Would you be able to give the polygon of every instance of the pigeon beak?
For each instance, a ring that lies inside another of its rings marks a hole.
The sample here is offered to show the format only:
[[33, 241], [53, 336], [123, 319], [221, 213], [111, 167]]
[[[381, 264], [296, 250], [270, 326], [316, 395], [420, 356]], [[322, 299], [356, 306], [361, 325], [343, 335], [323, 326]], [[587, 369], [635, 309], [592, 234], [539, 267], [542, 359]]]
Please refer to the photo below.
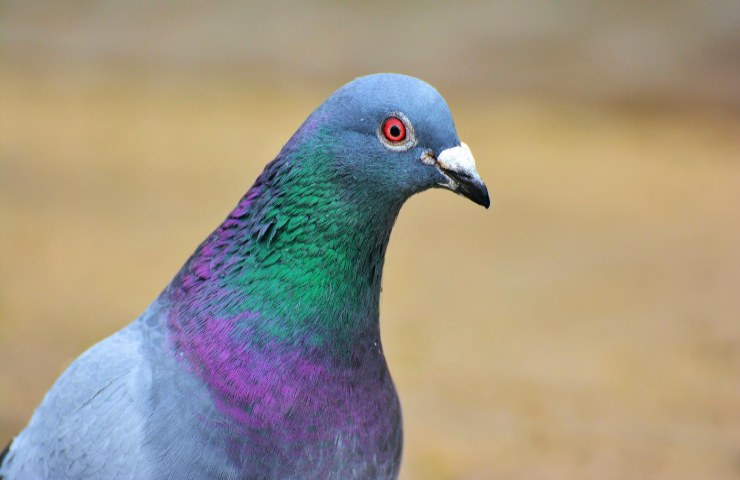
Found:
[[468, 198], [474, 202], [487, 208], [490, 206], [490, 199], [486, 186], [480, 177], [475, 167], [475, 162], [472, 154], [469, 148], [465, 143], [461, 142], [459, 146], [454, 147], [443, 150], [436, 158], [436, 162], [438, 169], [447, 177], [448, 182], [440, 185]]

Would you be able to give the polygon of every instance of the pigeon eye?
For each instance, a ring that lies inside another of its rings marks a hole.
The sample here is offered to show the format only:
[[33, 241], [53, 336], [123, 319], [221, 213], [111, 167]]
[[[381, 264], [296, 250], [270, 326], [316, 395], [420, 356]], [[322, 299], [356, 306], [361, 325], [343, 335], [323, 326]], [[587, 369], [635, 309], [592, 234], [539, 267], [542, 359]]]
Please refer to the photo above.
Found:
[[393, 116], [386, 119], [385, 120], [382, 127], [383, 134], [389, 142], [396, 143], [404, 141], [406, 137], [406, 128], [403, 122], [397, 117]]
[[417, 145], [413, 127], [407, 117], [403, 114], [399, 112], [394, 112], [383, 120], [378, 130], [378, 136], [386, 148], [395, 151], [405, 151]]

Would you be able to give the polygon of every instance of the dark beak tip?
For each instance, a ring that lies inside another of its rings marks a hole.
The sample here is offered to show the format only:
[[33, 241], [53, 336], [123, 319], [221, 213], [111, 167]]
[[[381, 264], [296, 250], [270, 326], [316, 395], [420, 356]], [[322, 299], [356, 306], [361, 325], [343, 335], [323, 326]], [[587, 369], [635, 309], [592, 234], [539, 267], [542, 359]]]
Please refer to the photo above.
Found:
[[485, 194], [478, 198], [472, 200], [476, 203], [482, 206], [486, 209], [489, 209], [491, 204], [490, 198], [487, 192], [485, 192]]
[[472, 188], [465, 192], [463, 194], [475, 203], [482, 206], [487, 209], [490, 209], [491, 202], [489, 194], [487, 188], [484, 183], [476, 186], [478, 188]]
[[491, 202], [489, 194], [486, 185], [482, 183], [481, 186], [481, 194], [482, 192], [481, 198], [482, 202], [480, 204], [486, 208], [486, 209], [490, 209]]
[[444, 173], [455, 181], [454, 186], [450, 189], [459, 194], [467, 198], [473, 202], [488, 209], [491, 204], [490, 198], [487, 187], [477, 176], [473, 177], [468, 174], [444, 169]]

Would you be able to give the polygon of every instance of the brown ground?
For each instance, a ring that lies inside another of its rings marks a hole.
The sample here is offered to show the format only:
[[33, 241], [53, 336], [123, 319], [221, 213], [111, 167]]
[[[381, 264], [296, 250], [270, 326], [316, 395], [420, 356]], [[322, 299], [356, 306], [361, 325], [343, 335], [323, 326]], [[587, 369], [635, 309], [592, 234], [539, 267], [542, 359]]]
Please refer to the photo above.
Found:
[[[534, 98], [469, 96], [446, 92], [463, 139], [470, 145], [494, 197], [488, 212], [446, 192], [434, 191], [412, 199], [400, 216], [387, 258], [382, 309], [384, 344], [404, 408], [407, 434], [402, 479], [735, 479], [740, 475], [740, 117], [735, 113], [687, 108], [652, 108], [607, 104], [565, 104]], [[88, 346], [125, 325], [144, 310], [197, 244], [222, 218], [302, 120], [336, 85], [299, 90], [241, 84], [218, 78], [186, 81], [162, 77], [95, 77], [69, 73], [50, 77], [6, 71], [0, 82], [0, 444], [20, 430], [58, 374]]]

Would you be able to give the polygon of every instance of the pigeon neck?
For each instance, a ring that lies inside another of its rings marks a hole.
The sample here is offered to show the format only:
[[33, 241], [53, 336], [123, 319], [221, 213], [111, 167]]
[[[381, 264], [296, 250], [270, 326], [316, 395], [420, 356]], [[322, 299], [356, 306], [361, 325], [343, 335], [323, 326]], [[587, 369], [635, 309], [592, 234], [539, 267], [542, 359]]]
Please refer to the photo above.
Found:
[[178, 311], [178, 324], [188, 317], [198, 321], [226, 321], [242, 331], [251, 331], [249, 337], [312, 345], [334, 345], [338, 350], [347, 351], [354, 345], [379, 342], [378, 309], [383, 262], [391, 230], [402, 203], [346, 194], [335, 178], [321, 166], [329, 162], [305, 156], [305, 151], [291, 149], [290, 142], [279, 157], [268, 166], [230, 215], [200, 247], [183, 268], [165, 293]]

